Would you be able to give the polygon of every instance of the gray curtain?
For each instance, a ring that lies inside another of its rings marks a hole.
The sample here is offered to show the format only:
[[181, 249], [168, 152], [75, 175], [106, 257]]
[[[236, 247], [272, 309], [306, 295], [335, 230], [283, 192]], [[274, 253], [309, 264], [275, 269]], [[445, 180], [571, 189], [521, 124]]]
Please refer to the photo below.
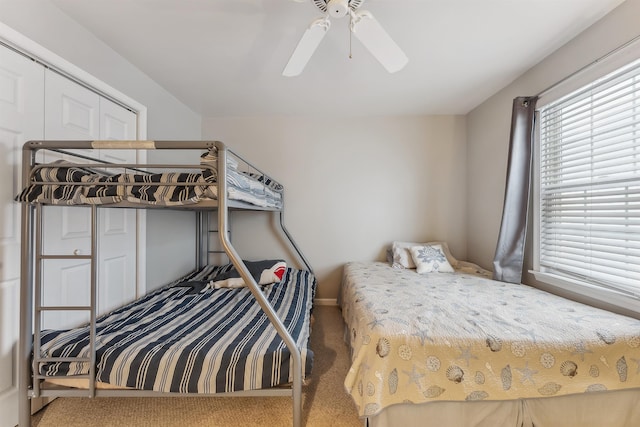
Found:
[[513, 102], [510, 141], [506, 185], [501, 226], [493, 263], [494, 271], [494, 279], [506, 282], [517, 283], [521, 282], [524, 258], [524, 254], [531, 172], [535, 109], [538, 97], [516, 97]]

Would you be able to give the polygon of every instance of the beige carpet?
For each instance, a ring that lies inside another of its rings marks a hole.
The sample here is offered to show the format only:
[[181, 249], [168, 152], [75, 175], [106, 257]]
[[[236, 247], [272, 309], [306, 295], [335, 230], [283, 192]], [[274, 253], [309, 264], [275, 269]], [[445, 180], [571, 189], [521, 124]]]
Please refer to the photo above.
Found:
[[[281, 397], [247, 398], [184, 397], [162, 398], [59, 398], [32, 417], [32, 425], [37, 427], [82, 426], [116, 426], [120, 427], [159, 426], [290, 426], [292, 422], [291, 398]], [[313, 370], [308, 384], [303, 387], [304, 404], [303, 409], [303, 421], [306, 426], [363, 427], [363, 421], [358, 419], [353, 401], [344, 391], [343, 382], [349, 366], [348, 350], [343, 340], [343, 325], [340, 311], [337, 307], [316, 306], [314, 310], [315, 321], [311, 338], [311, 347], [315, 354]]]

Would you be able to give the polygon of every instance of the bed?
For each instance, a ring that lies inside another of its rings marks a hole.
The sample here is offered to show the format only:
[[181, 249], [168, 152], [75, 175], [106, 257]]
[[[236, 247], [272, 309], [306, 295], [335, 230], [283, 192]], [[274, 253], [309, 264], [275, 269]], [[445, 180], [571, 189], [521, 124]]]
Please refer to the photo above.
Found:
[[[197, 170], [176, 172], [152, 171], [159, 168], [174, 170], [181, 165], [119, 165], [124, 172], [116, 173], [112, 171], [119, 167], [106, 163], [81, 163], [62, 160], [56, 160], [50, 163], [31, 165], [29, 175], [28, 184], [16, 198], [17, 201], [34, 204], [67, 205], [108, 205], [121, 206], [125, 204], [144, 206], [172, 206], [176, 207], [194, 205], [207, 206], [207, 203], [218, 199], [217, 172], [217, 147], [211, 146], [200, 157], [200, 164], [192, 166]], [[283, 187], [272, 179], [260, 173], [239, 170], [240, 164], [236, 158], [228, 156], [226, 162], [227, 199], [262, 208], [281, 209]]]
[[[188, 275], [176, 282], [97, 319], [96, 326], [96, 379], [103, 388], [127, 388], [162, 392], [207, 394], [261, 389], [285, 385], [293, 381], [288, 350], [247, 288], [216, 288], [209, 285], [216, 277], [235, 267], [230, 264], [222, 266], [207, 266]], [[295, 339], [303, 360], [303, 376], [311, 370], [313, 354], [308, 347], [310, 328], [310, 314], [316, 282], [309, 271], [288, 268], [280, 281], [262, 287], [262, 292]], [[39, 364], [39, 375], [50, 383], [71, 384], [64, 380], [89, 374], [89, 362], [68, 362], [55, 360], [61, 357], [89, 358], [89, 325], [69, 330], [42, 330], [40, 352], [46, 361]]]
[[[218, 396], [292, 396], [293, 426], [302, 424], [302, 382], [311, 369], [313, 354], [308, 347], [312, 306], [316, 282], [310, 265], [284, 225], [284, 187], [218, 141], [29, 141], [23, 147], [23, 190], [15, 197], [22, 205], [21, 305], [19, 362], [20, 404], [20, 426], [30, 426], [30, 399], [41, 397], [78, 396]], [[100, 207], [190, 210], [196, 212], [197, 241], [195, 267], [192, 273], [105, 315], [97, 316], [97, 212]], [[273, 269], [256, 267], [267, 261], [254, 263], [242, 259], [229, 238], [229, 215], [232, 210], [271, 211], [280, 216], [280, 229], [302, 269], [293, 268], [280, 260], [272, 260]], [[43, 254], [42, 242], [43, 211], [48, 205], [89, 206], [91, 211], [91, 254]], [[42, 259], [88, 259], [91, 264], [91, 300], [88, 307], [45, 306], [41, 300], [43, 282]], [[192, 164], [117, 164], [104, 162], [86, 155], [86, 150], [111, 150], [194, 150], [199, 159]], [[46, 310], [89, 310], [89, 323], [71, 329], [41, 330], [41, 316]], [[211, 249], [211, 221], [216, 222], [221, 250]], [[219, 251], [226, 255], [229, 263], [211, 266], [208, 261]]]
[[640, 425], [640, 321], [574, 302], [528, 286], [492, 281], [481, 269], [476, 273], [466, 265], [449, 273], [435, 272], [419, 274], [415, 269], [393, 267], [388, 262], [353, 262], [345, 265], [340, 298], [352, 363], [345, 380], [345, 388], [354, 400], [360, 416], [367, 419], [370, 426], [414, 425], [431, 426], [577, 426], [590, 425], [625, 426]]

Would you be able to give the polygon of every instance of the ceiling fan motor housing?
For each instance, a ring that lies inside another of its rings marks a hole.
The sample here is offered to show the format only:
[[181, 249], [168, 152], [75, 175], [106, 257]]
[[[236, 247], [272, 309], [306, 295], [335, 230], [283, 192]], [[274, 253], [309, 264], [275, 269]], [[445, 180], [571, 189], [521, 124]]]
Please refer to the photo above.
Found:
[[353, 12], [360, 7], [364, 0], [313, 0], [313, 2], [317, 8], [333, 17], [337, 18], [344, 17], [348, 12], [350, 8]]

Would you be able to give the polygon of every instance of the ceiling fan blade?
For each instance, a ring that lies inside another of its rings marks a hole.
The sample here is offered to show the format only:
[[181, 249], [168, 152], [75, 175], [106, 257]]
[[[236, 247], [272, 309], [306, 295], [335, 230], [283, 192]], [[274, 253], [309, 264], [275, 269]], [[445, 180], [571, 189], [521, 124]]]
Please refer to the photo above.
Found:
[[330, 27], [330, 21], [325, 16], [314, 21], [305, 32], [284, 69], [282, 74], [285, 76], [296, 76], [301, 73], [327, 32]]
[[354, 34], [381, 64], [385, 67], [388, 72], [393, 73], [402, 69], [408, 63], [408, 58], [398, 45], [394, 42], [386, 31], [381, 26], [369, 11], [360, 11], [352, 13], [352, 23], [351, 30]]

